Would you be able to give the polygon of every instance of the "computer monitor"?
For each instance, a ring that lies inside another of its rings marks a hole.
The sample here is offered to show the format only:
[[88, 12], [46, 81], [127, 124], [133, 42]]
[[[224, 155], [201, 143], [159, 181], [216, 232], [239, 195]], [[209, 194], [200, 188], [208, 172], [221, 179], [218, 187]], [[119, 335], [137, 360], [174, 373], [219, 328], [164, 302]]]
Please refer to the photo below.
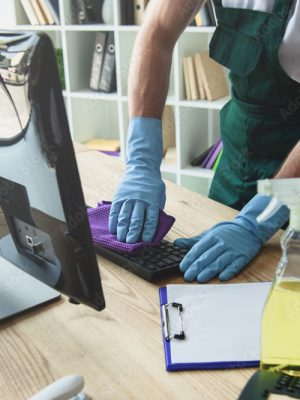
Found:
[[[75, 303], [82, 303], [98, 310], [104, 309], [105, 304], [97, 262], [94, 250], [78, 171], [69, 129], [56, 63], [55, 54], [52, 43], [48, 36], [41, 33], [37, 34], [10, 32], [0, 32], [0, 317], [6, 317], [24, 308], [20, 297], [19, 284], [11, 284], [15, 280], [22, 284], [27, 274], [34, 278], [24, 291], [24, 305], [37, 290], [37, 280], [66, 295]], [[15, 266], [27, 273], [19, 277], [11, 276], [9, 271], [16, 270]], [[1, 315], [1, 308], [10, 310]], [[40, 291], [48, 287], [42, 284]], [[4, 286], [9, 278], [10, 285]], [[49, 298], [56, 296], [52, 292]]]

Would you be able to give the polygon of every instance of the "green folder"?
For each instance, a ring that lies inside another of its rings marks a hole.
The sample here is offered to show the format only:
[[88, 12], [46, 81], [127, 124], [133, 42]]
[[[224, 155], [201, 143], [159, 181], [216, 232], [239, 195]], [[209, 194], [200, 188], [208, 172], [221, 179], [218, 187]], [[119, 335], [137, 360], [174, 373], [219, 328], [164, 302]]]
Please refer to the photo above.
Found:
[[219, 164], [220, 160], [223, 150], [224, 149], [222, 149], [219, 154], [212, 168], [212, 170], [215, 172], [216, 171]]

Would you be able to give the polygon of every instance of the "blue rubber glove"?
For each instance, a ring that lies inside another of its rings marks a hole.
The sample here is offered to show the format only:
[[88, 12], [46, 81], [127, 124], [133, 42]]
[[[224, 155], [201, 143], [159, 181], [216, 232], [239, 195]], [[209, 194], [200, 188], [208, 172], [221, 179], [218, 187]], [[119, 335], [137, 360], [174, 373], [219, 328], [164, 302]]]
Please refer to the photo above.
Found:
[[261, 224], [257, 223], [256, 219], [266, 207], [269, 203], [271, 198], [267, 196], [256, 195], [242, 210], [233, 221], [219, 223], [210, 229], [195, 237], [188, 239], [177, 239], [175, 243], [190, 250], [180, 264], [180, 269], [184, 274], [184, 278], [188, 281], [196, 280], [201, 283], [206, 282], [216, 276], [222, 281], [226, 281], [232, 278], [242, 270], [257, 254], [260, 250], [263, 244], [272, 237], [275, 233], [288, 219], [289, 215], [289, 211], [286, 206], [282, 206], [274, 216]]
[[165, 189], [165, 185], [161, 177], [160, 168], [163, 153], [162, 138], [162, 121], [154, 118], [136, 117], [129, 122], [126, 164], [126, 169], [125, 174], [117, 191], [114, 196], [109, 218], [109, 230], [111, 234], [116, 234], [119, 241], [130, 243], [136, 243], [141, 236], [142, 241], [151, 241], [155, 234], [158, 225], [159, 209], [164, 209], [166, 198]]

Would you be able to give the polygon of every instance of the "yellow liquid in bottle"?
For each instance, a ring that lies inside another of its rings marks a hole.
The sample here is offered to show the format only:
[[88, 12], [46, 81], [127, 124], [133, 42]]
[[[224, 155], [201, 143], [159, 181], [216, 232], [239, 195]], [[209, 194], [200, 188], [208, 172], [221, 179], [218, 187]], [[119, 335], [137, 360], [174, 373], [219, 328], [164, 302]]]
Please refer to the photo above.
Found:
[[300, 376], [300, 281], [285, 280], [278, 283], [276, 283], [269, 295], [264, 311], [262, 323], [261, 362], [261, 369], [276, 371], [295, 376]]

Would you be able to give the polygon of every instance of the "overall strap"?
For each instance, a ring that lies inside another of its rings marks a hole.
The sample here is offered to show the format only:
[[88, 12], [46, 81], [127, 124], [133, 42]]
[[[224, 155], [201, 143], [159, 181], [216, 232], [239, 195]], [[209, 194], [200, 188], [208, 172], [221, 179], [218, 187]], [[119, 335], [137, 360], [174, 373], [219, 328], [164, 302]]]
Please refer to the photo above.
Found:
[[213, 0], [214, 3], [216, 7], [222, 7], [222, 0]]
[[275, 0], [274, 6], [273, 9], [272, 14], [277, 16], [280, 19], [284, 21], [286, 21], [288, 17], [294, 2], [294, 0]]

